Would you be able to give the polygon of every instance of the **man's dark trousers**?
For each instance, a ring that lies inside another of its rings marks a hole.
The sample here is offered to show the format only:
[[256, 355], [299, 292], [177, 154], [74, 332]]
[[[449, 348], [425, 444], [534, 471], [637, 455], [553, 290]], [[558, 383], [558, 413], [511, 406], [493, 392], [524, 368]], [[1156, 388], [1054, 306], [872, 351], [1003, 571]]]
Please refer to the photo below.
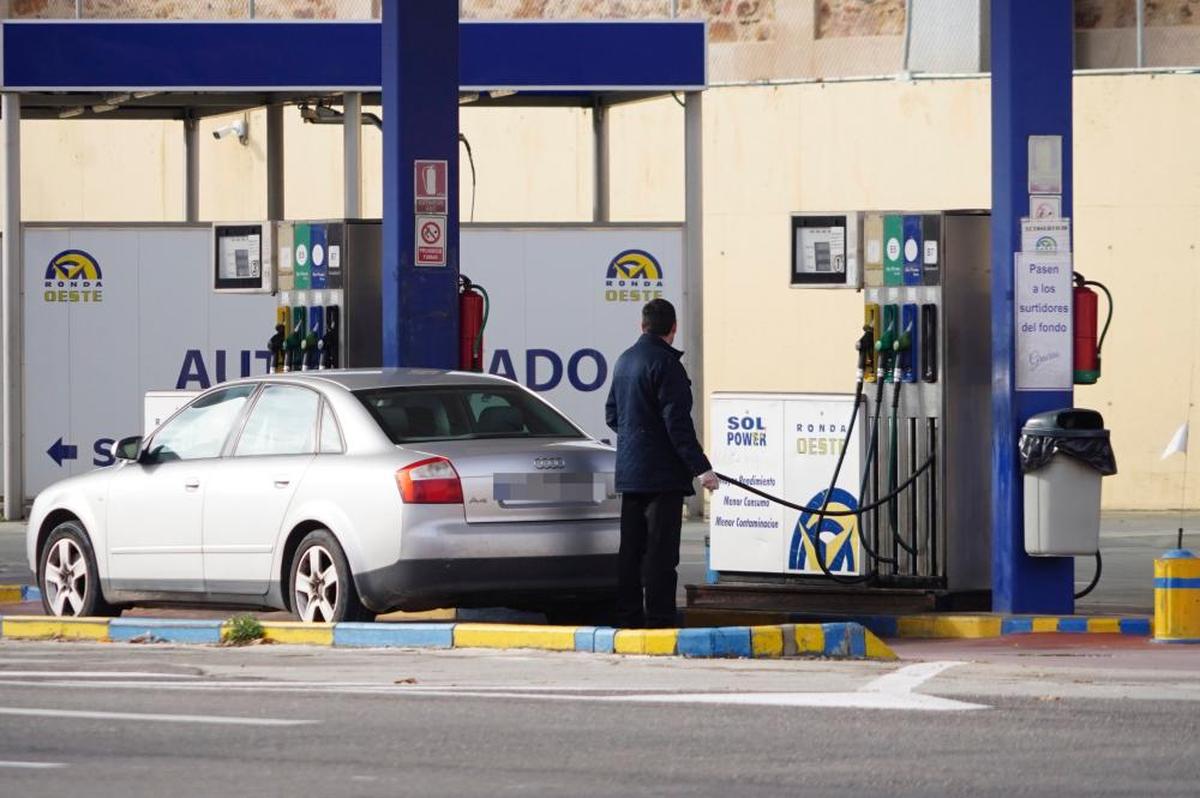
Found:
[[676, 590], [684, 494], [678, 492], [622, 493], [621, 530], [619, 560], [618, 625], [625, 628], [668, 628], [676, 626]]

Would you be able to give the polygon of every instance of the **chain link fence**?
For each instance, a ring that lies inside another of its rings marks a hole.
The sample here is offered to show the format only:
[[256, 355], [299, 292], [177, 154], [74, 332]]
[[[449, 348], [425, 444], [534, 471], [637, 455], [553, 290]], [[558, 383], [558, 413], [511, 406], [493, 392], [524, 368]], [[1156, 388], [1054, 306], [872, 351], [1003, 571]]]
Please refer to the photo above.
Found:
[[[987, 71], [987, 0], [459, 0], [462, 19], [702, 19], [708, 22], [710, 81], [713, 85], [930, 74], [973, 74]], [[1200, 66], [1200, 0], [1074, 0], [1078, 69], [1184, 68]], [[0, 15], [10, 18], [163, 19], [378, 19], [384, 0], [0, 0]]]

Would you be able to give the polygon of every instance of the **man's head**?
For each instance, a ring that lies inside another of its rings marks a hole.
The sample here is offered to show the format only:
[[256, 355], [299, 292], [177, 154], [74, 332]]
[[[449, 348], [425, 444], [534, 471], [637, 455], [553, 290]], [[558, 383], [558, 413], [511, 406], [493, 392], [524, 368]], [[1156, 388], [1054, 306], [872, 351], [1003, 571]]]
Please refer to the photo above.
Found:
[[655, 299], [650, 301], [643, 307], [642, 316], [642, 332], [662, 338], [669, 344], [673, 344], [674, 337], [677, 329], [675, 308], [669, 301], [662, 299]]

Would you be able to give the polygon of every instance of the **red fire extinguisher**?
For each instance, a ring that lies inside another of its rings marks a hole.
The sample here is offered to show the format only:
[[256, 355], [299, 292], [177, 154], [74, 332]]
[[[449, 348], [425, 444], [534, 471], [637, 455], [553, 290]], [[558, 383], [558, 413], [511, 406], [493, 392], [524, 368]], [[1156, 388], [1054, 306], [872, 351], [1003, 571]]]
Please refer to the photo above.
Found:
[[460, 316], [460, 369], [466, 371], [483, 372], [483, 333], [486, 326], [490, 303], [485, 289], [460, 274], [459, 312]]
[[[1081, 274], [1075, 271], [1073, 295], [1074, 315], [1074, 383], [1079, 384], [1096, 384], [1101, 374], [1101, 351], [1112, 317], [1113, 306], [1111, 292], [1101, 283], [1087, 279]], [[1108, 305], [1106, 321], [1098, 337], [1098, 295], [1088, 286], [1096, 286], [1105, 293]]]

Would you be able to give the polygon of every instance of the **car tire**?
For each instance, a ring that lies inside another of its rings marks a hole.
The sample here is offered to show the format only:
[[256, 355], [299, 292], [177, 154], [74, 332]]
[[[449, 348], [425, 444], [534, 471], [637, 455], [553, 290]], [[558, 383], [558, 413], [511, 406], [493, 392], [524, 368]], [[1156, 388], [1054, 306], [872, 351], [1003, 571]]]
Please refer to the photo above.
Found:
[[39, 555], [38, 581], [42, 596], [42, 604], [47, 615], [64, 617], [115, 616], [120, 614], [120, 609], [108, 603], [102, 595], [96, 559], [88, 536], [82, 524], [76, 520], [68, 520], [56, 526], [46, 540]]
[[289, 568], [289, 593], [292, 609], [302, 622], [318, 622], [335, 623], [345, 621], [370, 621], [375, 617], [363, 605], [357, 593], [349, 565], [341, 546], [331, 532], [325, 529], [317, 529], [307, 534], [300, 542]]

